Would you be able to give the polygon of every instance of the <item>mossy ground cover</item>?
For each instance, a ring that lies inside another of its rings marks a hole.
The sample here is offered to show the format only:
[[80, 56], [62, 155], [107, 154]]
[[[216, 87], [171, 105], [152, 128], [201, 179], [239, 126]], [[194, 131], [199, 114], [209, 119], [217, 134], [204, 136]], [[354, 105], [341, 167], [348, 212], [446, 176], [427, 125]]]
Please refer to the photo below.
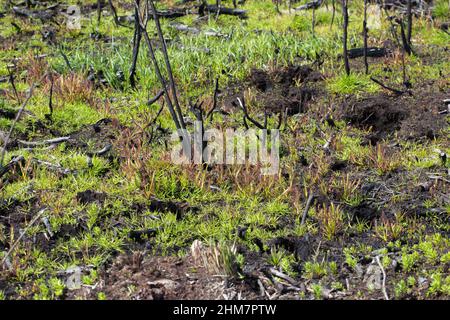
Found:
[[[450, 281], [449, 125], [444, 100], [449, 98], [449, 34], [438, 26], [449, 19], [448, 0], [436, 0], [431, 19], [423, 15], [414, 18], [412, 41], [414, 55], [404, 55], [393, 39], [386, 13], [381, 14], [380, 25], [369, 30], [369, 45], [389, 47], [387, 56], [369, 59], [370, 75], [365, 75], [362, 57], [350, 60], [351, 74], [343, 72], [340, 6], [333, 17], [331, 3], [315, 11], [291, 11], [283, 3], [279, 14], [271, 0], [247, 1], [239, 7], [248, 11], [248, 19], [224, 15], [190, 15], [161, 21], [184, 115], [194, 120], [188, 104], [201, 100], [206, 111], [213, 107], [215, 80], [219, 79], [218, 109], [209, 125], [220, 129], [244, 128], [242, 111], [236, 106], [236, 97], [245, 98], [249, 112], [262, 122], [266, 109], [269, 127], [276, 127], [280, 107], [292, 108], [281, 127], [280, 170], [275, 176], [261, 176], [259, 168], [248, 164], [229, 166], [174, 165], [170, 160], [170, 134], [175, 127], [166, 106], [157, 118], [163, 99], [149, 106], [146, 102], [162, 90], [143, 42], [137, 64], [137, 87], [133, 89], [127, 77], [132, 63], [133, 23], [117, 27], [107, 5], [98, 24], [95, 0], [82, 4], [81, 30], [67, 30], [63, 16], [57, 16], [53, 21], [16, 16], [5, 4], [0, 19], [0, 109], [0, 131], [3, 142], [32, 83], [37, 86], [6, 147], [5, 163], [21, 155], [25, 160], [1, 177], [0, 197], [0, 299], [222, 298], [226, 297], [310, 299], [383, 299], [387, 296], [393, 299], [449, 299]], [[362, 3], [352, 1], [350, 6], [349, 47], [362, 47]], [[411, 87], [408, 94], [396, 95], [370, 80], [371, 76], [394, 88], [404, 89], [403, 67]], [[81, 287], [72, 290], [67, 282], [69, 268], [81, 268]], [[133, 15], [133, 6], [123, 1], [114, 1], [120, 17]], [[59, 137], [68, 137], [63, 143], [31, 146], [27, 142], [43, 141]], [[152, 20], [147, 28], [156, 48], [160, 49]], [[197, 33], [176, 30], [175, 22], [201, 30]], [[183, 6], [172, 1], [161, 1], [159, 9]], [[315, 195], [303, 219], [309, 194]], [[157, 60], [163, 63], [163, 55], [157, 50]], [[50, 94], [54, 111], [49, 115]], [[307, 80], [300, 78], [307, 68]]]

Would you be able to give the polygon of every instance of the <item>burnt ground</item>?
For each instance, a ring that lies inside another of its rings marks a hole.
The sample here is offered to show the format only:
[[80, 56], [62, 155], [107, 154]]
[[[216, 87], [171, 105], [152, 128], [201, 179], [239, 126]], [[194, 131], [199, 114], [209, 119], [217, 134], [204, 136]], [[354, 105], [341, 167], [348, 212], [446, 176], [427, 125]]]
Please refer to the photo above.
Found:
[[[373, 252], [385, 249], [384, 241], [374, 237], [372, 231], [360, 233], [352, 230], [340, 233], [340, 240], [324, 241], [320, 235], [306, 234], [305, 236], [280, 236], [264, 242], [257, 238], [251, 240], [259, 250], [250, 251], [244, 246], [238, 249], [244, 255], [247, 264], [238, 277], [234, 278], [212, 275], [202, 263], [194, 259], [191, 251], [181, 258], [148, 255], [153, 245], [151, 239], [158, 230], [137, 231], [137, 234], [129, 235], [140, 246], [131, 245], [133, 253], [120, 254], [104, 267], [100, 273], [100, 281], [94, 288], [87, 287], [80, 291], [68, 292], [66, 298], [82, 297], [87, 299], [95, 299], [100, 291], [112, 299], [297, 299], [302, 296], [312, 297], [314, 293], [308, 285], [320, 276], [321, 283], [345, 283], [345, 292], [331, 286], [325, 287], [321, 294], [326, 299], [353, 299], [364, 295], [365, 299], [380, 299], [379, 293], [369, 286], [378, 288], [382, 277]], [[448, 233], [449, 218], [441, 211], [437, 222], [431, 211], [423, 203], [433, 198], [442, 207], [448, 203], [448, 183], [438, 178], [434, 182], [424, 170], [417, 170], [414, 184], [410, 184], [412, 173], [407, 170], [396, 168], [384, 176], [375, 175], [367, 170], [361, 172], [353, 162], [329, 157], [329, 172], [322, 178], [325, 184], [332, 184], [337, 174], [344, 173], [361, 182], [358, 186], [363, 200], [357, 205], [343, 205], [351, 223], [363, 223], [372, 227], [382, 224], [394, 224], [397, 219], [396, 212], [414, 220], [418, 219], [426, 224], [425, 233]], [[334, 124], [328, 119], [342, 119], [355, 128], [366, 130], [366, 135], [362, 137], [368, 146], [387, 145], [385, 151], [388, 156], [398, 154], [398, 141], [431, 141], [442, 136], [448, 122], [439, 112], [442, 111], [442, 101], [448, 92], [445, 85], [432, 83], [425, 84], [414, 93], [398, 96], [383, 92], [345, 101], [323, 122]], [[259, 70], [253, 70], [247, 84], [247, 88], [257, 88], [257, 100], [263, 109], [273, 105], [270, 99], [281, 99], [298, 80], [304, 89], [311, 80], [315, 84], [324, 78], [308, 67], [289, 66], [269, 74]], [[336, 262], [339, 269], [338, 274], [314, 275], [300, 284], [291, 278], [288, 280], [277, 278], [269, 270], [267, 263], [272, 250], [282, 250], [293, 255], [295, 272], [305, 272], [304, 260]], [[275, 113], [286, 108], [293, 111], [289, 114], [315, 114], [313, 95], [302, 101], [305, 91], [299, 91], [300, 98], [297, 95], [281, 101], [280, 109], [269, 109]], [[392, 282], [407, 278], [401, 267], [402, 253], [400, 247], [388, 247], [386, 254], [391, 263], [383, 269]], [[179, 220], [193, 208], [186, 207], [188, 204], [169, 203], [164, 205], [157, 200], [147, 205], [139, 204], [132, 205], [136, 212], [143, 212], [145, 207], [152, 211], [174, 212]], [[359, 254], [357, 267], [350, 267], [342, 252], [344, 246], [370, 246], [372, 253]], [[313, 206], [318, 210], [324, 204], [339, 202], [342, 198], [341, 190], [333, 190], [331, 194], [325, 194], [318, 189]], [[77, 195], [78, 202], [104, 201], [107, 195], [89, 190]], [[414, 292], [410, 292], [403, 298], [412, 299], [425, 295], [431, 284], [423, 277]], [[399, 239], [401, 245], [416, 246], [421, 240], [410, 235]], [[291, 228], [295, 221], [289, 218], [273, 227], [273, 231]], [[239, 227], [235, 232], [245, 240], [248, 226]], [[392, 203], [395, 193], [405, 196]], [[438, 166], [430, 169], [445, 174], [443, 169]], [[444, 264], [444, 273], [449, 271], [449, 264]], [[222, 107], [227, 105], [227, 97], [223, 99]], [[316, 86], [314, 92], [325, 92]], [[294, 287], [289, 280], [296, 282]], [[434, 269], [429, 265], [430, 272]]]
[[[307, 234], [303, 236], [284, 236], [262, 241], [256, 237], [250, 240], [259, 250], [253, 252], [244, 246], [238, 248], [246, 261], [246, 265], [236, 278], [212, 274], [203, 263], [195, 260], [190, 252], [181, 258], [151, 254], [160, 250], [152, 240], [159, 231], [154, 228], [128, 232], [128, 253], [114, 255], [98, 272], [98, 281], [94, 286], [86, 285], [80, 289], [64, 291], [64, 299], [80, 298], [97, 299], [100, 292], [111, 299], [295, 299], [317, 295], [310, 286], [319, 276], [322, 283], [328, 283], [319, 294], [326, 299], [353, 299], [361, 294], [366, 298], [380, 298], [379, 294], [368, 288], [371, 282], [378, 289], [381, 275], [373, 254], [356, 254], [357, 267], [350, 267], [342, 252], [344, 246], [369, 246], [375, 251], [385, 249], [385, 242], [373, 236], [373, 231], [363, 232], [346, 231], [341, 233], [338, 240], [324, 242], [320, 234]], [[447, 122], [440, 112], [443, 98], [449, 93], [444, 87], [430, 83], [408, 95], [397, 96], [387, 93], [374, 94], [345, 100], [323, 123], [333, 128], [335, 121], [344, 120], [352, 127], [365, 130], [364, 143], [370, 146], [386, 145], [386, 155], [392, 155], [398, 152], [395, 141], [429, 141], [443, 136]], [[361, 182], [359, 186], [363, 200], [356, 206], [343, 203], [349, 221], [355, 223], [363, 222], [372, 227], [380, 223], [388, 224], [396, 221], [395, 213], [401, 211], [404, 215], [427, 224], [425, 233], [443, 232], [448, 235], [449, 216], [439, 216], [439, 224], [430, 214], [429, 208], [424, 207], [424, 201], [434, 199], [439, 207], [448, 204], [448, 183], [438, 178], [432, 182], [424, 170], [416, 170], [416, 183], [410, 184], [411, 172], [397, 168], [382, 176], [375, 175], [368, 170], [361, 170], [349, 160], [339, 160], [332, 156], [324, 154], [325, 161], [329, 162], [329, 171], [321, 178], [325, 184], [333, 184], [337, 174], [344, 173]], [[309, 67], [290, 66], [269, 73], [253, 69], [246, 86], [257, 91], [255, 99], [259, 108], [267, 109], [274, 114], [286, 109], [289, 117], [298, 114], [316, 116], [317, 99], [324, 99], [323, 77]], [[110, 119], [103, 119], [71, 134], [66, 147], [83, 152], [101, 149], [107, 144], [117, 145], [117, 141], [125, 127]], [[282, 250], [294, 256], [293, 271], [300, 273], [305, 272], [304, 260], [335, 262], [339, 269], [338, 274], [314, 275], [300, 282], [278, 278], [269, 271], [268, 260], [272, 250]], [[125, 224], [122, 217], [149, 211], [174, 213], [179, 220], [198, 211], [187, 203], [155, 199], [145, 203], [134, 203], [118, 218], [103, 216], [102, 228], [119, 228]], [[6, 230], [14, 230], [17, 238], [20, 228], [42, 207], [41, 192], [29, 190], [32, 195], [26, 203], [11, 199], [0, 207], [0, 217]], [[75, 224], [64, 224], [51, 235], [40, 234], [30, 243], [49, 253], [61, 239], [77, 236], [89, 230], [86, 216], [80, 215]], [[385, 271], [391, 281], [405, 279], [405, 274], [401, 272], [401, 253], [398, 247], [388, 248], [387, 255], [391, 260]], [[77, 193], [74, 199], [81, 205], [96, 203], [106, 209], [107, 193], [88, 189]], [[327, 194], [318, 189], [313, 204], [317, 211], [323, 205], [341, 201], [342, 195], [338, 188]], [[421, 278], [422, 283], [405, 298], [416, 298], [425, 294], [430, 287], [429, 281]], [[290, 217], [271, 227], [273, 231], [291, 229], [296, 222]], [[410, 246], [420, 243], [419, 239], [406, 237], [399, 240]], [[3, 280], [3, 291], [15, 297], [14, 288]], [[125, 159], [114, 152], [104, 156], [112, 162]], [[240, 238], [246, 239], [247, 225], [236, 231]], [[405, 196], [391, 204], [394, 195], [392, 190]], [[345, 283], [345, 290], [331, 287], [335, 283]], [[232, 98], [224, 97], [221, 105], [224, 109]], [[443, 168], [435, 167], [433, 173], [445, 175]], [[281, 101], [276, 109], [272, 107], [274, 100]], [[169, 250], [175, 253], [182, 248], [173, 247]], [[448, 271], [449, 264], [444, 264], [444, 272]], [[0, 242], [3, 248], [7, 248], [6, 242]], [[315, 217], [312, 221], [321, 224]]]
[[[86, 290], [80, 293], [87, 299], [95, 299], [98, 291], [102, 291], [112, 299], [153, 300], [189, 300], [196, 299], [200, 300], [233, 299], [237, 298], [254, 299], [258, 297], [244, 280], [238, 281], [231, 281], [224, 277], [209, 275], [205, 269], [194, 263], [191, 257], [181, 259], [173, 257], [145, 257], [141, 251], [130, 255], [120, 255], [102, 276], [102, 283], [98, 285], [98, 290]], [[71, 293], [66, 297], [70, 299], [74, 297]], [[79, 291], [76, 296], [80, 296]]]
[[250, 97], [256, 105], [255, 107], [260, 110], [264, 110], [271, 114], [276, 114], [281, 112], [286, 113], [290, 116], [307, 111], [307, 103], [312, 100], [315, 95], [319, 95], [324, 93], [323, 87], [317, 83], [325, 80], [323, 76], [308, 65], [290, 65], [281, 69], [268, 71], [257, 69], [252, 69], [248, 78], [244, 82], [228, 88], [222, 95], [222, 111], [228, 112], [233, 110], [240, 109], [237, 98], [241, 99], [245, 98], [244, 91], [249, 89], [256, 92]]
[[447, 120], [439, 113], [446, 108], [443, 102], [448, 94], [448, 80], [442, 82], [421, 83], [419, 88], [410, 93], [406, 93], [400, 96], [385, 93], [370, 95], [360, 98], [352, 98], [348, 101], [342, 102], [342, 118], [347, 121], [352, 125], [364, 129], [372, 129], [371, 139], [373, 144], [395, 133], [399, 138], [407, 140], [417, 140], [427, 138], [431, 140], [437, 138], [441, 130], [448, 125]]

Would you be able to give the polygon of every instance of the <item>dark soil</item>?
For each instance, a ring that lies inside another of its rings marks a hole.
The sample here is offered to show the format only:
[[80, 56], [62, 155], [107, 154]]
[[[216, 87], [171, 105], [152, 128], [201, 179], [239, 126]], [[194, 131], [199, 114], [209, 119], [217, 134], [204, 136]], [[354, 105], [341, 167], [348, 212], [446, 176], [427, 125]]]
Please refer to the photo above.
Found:
[[[182, 259], [171, 257], [158, 257], [144, 256], [137, 253], [117, 257], [111, 267], [106, 270], [101, 276], [104, 282], [93, 291], [88, 292], [86, 298], [96, 299], [96, 292], [104, 292], [110, 299], [155, 300], [161, 300], [178, 299], [182, 300], [199, 299], [223, 299], [225, 295], [231, 298], [236, 298], [239, 293], [244, 299], [256, 299], [257, 295], [251, 287], [244, 281], [237, 280], [225, 281], [223, 277], [211, 276], [201, 267], [195, 264], [191, 256]], [[68, 298], [73, 295], [69, 291]], [[78, 296], [81, 292], [75, 292]], [[130, 291], [130, 287], [135, 289]]]
[[[108, 144], [110, 144], [115, 141], [118, 137], [120, 132], [124, 127], [120, 125], [118, 121], [114, 119], [105, 118], [100, 120], [96, 123], [92, 125], [86, 126], [74, 133], [70, 134], [70, 138], [67, 142], [67, 146], [70, 147], [83, 150], [86, 150], [88, 146], [88, 143], [93, 143], [93, 146], [99, 150], [103, 148]], [[87, 151], [93, 151], [92, 149]]]
[[372, 129], [373, 133], [370, 137], [372, 144], [376, 144], [377, 142], [390, 136], [395, 132], [398, 132], [398, 136], [403, 139], [433, 139], [438, 137], [447, 124], [445, 117], [446, 116], [438, 113], [443, 109], [443, 100], [449, 95], [449, 90], [444, 88], [440, 89], [436, 84], [427, 84], [422, 88], [414, 91], [413, 95], [404, 94], [400, 96], [390, 95], [386, 93], [382, 93], [371, 95], [361, 98], [351, 98], [342, 103], [342, 118], [349, 122], [350, 124], [363, 129]]
[[237, 93], [232, 91], [232, 94], [224, 95], [222, 108], [226, 110], [232, 110], [239, 107], [237, 101], [238, 96], [241, 100], [243, 96], [242, 87], [256, 90], [255, 102], [258, 106], [258, 109], [265, 110], [269, 113], [274, 113], [285, 112], [289, 115], [306, 112], [308, 103], [317, 95], [322, 92], [320, 85], [315, 84], [321, 82], [324, 78], [319, 72], [315, 71], [309, 66], [290, 65], [273, 71], [269, 71], [258, 69], [253, 69], [249, 77], [239, 89]]

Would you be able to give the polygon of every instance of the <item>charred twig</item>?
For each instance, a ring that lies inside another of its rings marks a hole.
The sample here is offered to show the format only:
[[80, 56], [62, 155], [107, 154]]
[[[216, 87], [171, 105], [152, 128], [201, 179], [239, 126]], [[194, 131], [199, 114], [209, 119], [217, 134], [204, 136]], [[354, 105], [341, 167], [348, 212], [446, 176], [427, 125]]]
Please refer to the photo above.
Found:
[[312, 16], [312, 36], [315, 37], [315, 25], [316, 21], [315, 23], [316, 17], [316, 7], [313, 7]]
[[245, 118], [247, 119], [251, 122], [257, 127], [260, 129], [267, 129], [257, 121], [250, 117], [250, 115], [249, 115], [245, 104], [245, 100], [243, 98], [242, 100], [238, 97], [237, 99], [244, 113], [244, 120]]
[[58, 46], [59, 50], [59, 51], [65, 62], [70, 71], [73, 71], [73, 69], [67, 56], [63, 51], [60, 45], [59, 47]]
[[267, 110], [265, 108], [264, 110], [264, 120], [263, 124], [264, 122], [263, 127], [266, 128], [267, 128], [268, 116]]
[[102, 12], [102, 4], [103, 0], [97, 0], [97, 22], [98, 26], [100, 25]]
[[304, 225], [306, 218], [308, 212], [314, 198], [315, 197], [313, 193], [311, 192], [308, 197], [305, 207], [304, 212], [303, 210], [302, 218], [300, 226]]
[[152, 10], [158, 35], [162, 46], [162, 50], [167, 70], [169, 77], [170, 85], [172, 92], [176, 111], [178, 115], [181, 127], [184, 129], [185, 125], [182, 112], [178, 100], [176, 87], [171, 66], [168, 55], [166, 43], [164, 38], [159, 20], [153, 0], [148, 0]]
[[332, 0], [332, 16], [330, 25], [330, 29], [332, 29], [334, 22], [335, 18], [335, 14], [336, 10], [335, 0]]
[[350, 73], [350, 69], [348, 55], [347, 43], [348, 33], [348, 24], [349, 20], [348, 13], [348, 1], [346, 0], [342, 0], [342, 4], [343, 22], [343, 53], [345, 68], [346, 74], [349, 75]]
[[135, 13], [135, 25], [133, 39], [133, 48], [132, 61], [132, 65], [130, 69], [129, 79], [131, 87], [135, 89], [136, 83], [136, 71], [137, 61], [139, 53], [140, 44], [142, 36], [142, 32], [139, 24], [139, 20], [138, 16], [139, 14], [139, 10], [140, 0], [136, 0]]
[[7, 68], [9, 75], [9, 80], [11, 85], [13, 89], [13, 91], [18, 102], [20, 103], [20, 98], [18, 94], [17, 89], [15, 85], [14, 78], [14, 76], [9, 66], [7, 66]]
[[173, 106], [172, 102], [168, 93], [167, 84], [162, 75], [156, 60], [155, 54], [152, 46], [151, 41], [145, 29], [143, 29], [143, 34], [149, 49], [150, 55], [155, 67], [156, 74], [164, 89], [164, 96], [168, 105], [169, 111], [177, 129], [182, 129], [177, 115], [173, 107]]
[[160, 115], [161, 114], [164, 107], [164, 104], [162, 104], [155, 117], [152, 121], [150, 121], [147, 127], [153, 125], [155, 123], [156, 123], [157, 120]]
[[298, 11], [307, 10], [313, 9], [313, 10], [317, 9], [322, 5], [323, 1], [324, 0], [314, 0], [305, 4], [295, 8], [294, 10]]
[[413, 21], [412, 4], [412, 0], [406, 0], [408, 1], [407, 6], [407, 16], [408, 20], [407, 25], [407, 32], [406, 39], [409, 45], [411, 46], [412, 28]]
[[403, 21], [398, 19], [397, 22], [400, 26], [401, 34], [402, 44], [404, 51], [410, 55], [413, 53], [412, 49], [409, 42], [408, 43], [407, 37], [405, 33]]
[[216, 78], [215, 85], [215, 87], [213, 99], [213, 104], [212, 108], [208, 111], [206, 115], [206, 119], [209, 118], [211, 122], [213, 119], [213, 113], [217, 107], [217, 98], [219, 90], [219, 80], [220, 79]]
[[164, 90], [160, 90], [155, 96], [147, 101], [147, 106], [151, 106], [153, 104], [158, 100], [164, 95]]
[[380, 81], [373, 77], [369, 78], [374, 82], [379, 85], [383, 88], [388, 90], [398, 95], [401, 95], [405, 93], [404, 91], [398, 90], [387, 86]]
[[[195, 116], [197, 121], [200, 122], [200, 136], [203, 137], [205, 131], [204, 130], [204, 118], [203, 116], [204, 112], [202, 107], [203, 101], [198, 104], [198, 102], [193, 103], [195, 104], [190, 103], [190, 110], [194, 115]], [[201, 142], [201, 146], [196, 143], [198, 142], [195, 142], [194, 148], [201, 148], [201, 150], [198, 150], [201, 155], [201, 163], [205, 165], [205, 161], [203, 153], [207, 146], [207, 141], [202, 139]]]
[[281, 127], [283, 120], [283, 115], [285, 111], [283, 110], [281, 110], [279, 114], [278, 123], [276, 128], [278, 131]]
[[54, 81], [52, 73], [50, 71], [49, 75], [51, 83], [49, 95], [49, 114], [45, 115], [50, 119], [51, 119], [53, 114], [53, 97]]
[[[219, 7], [215, 5], [205, 5], [203, 9], [203, 13], [211, 13], [219, 15], [229, 15], [236, 16], [242, 19], [246, 19], [247, 17], [247, 11], [245, 10], [232, 8], [228, 8], [220, 6]], [[200, 11], [199, 9], [199, 14], [202, 15]]]
[[364, 12], [363, 29], [363, 33], [364, 53], [364, 57], [365, 73], [368, 74], [369, 72], [369, 67], [367, 58], [368, 56], [368, 37], [367, 18], [367, 0], [364, 0]]
[[244, 114], [243, 119], [243, 123], [246, 130], [250, 129], [249, 128], [249, 126], [246, 120], [246, 116]]
[[147, 10], [146, 9], [145, 20], [146, 21], [142, 21], [140, 15], [138, 15], [140, 27], [142, 31], [144, 38], [148, 47], [149, 53], [155, 69], [156, 74], [163, 88], [164, 92], [164, 96], [168, 106], [169, 111], [177, 129], [186, 129], [183, 124], [183, 128], [177, 114], [173, 106], [168, 90], [167, 84], [161, 73], [155, 54], [151, 40], [146, 29], [147, 24], [148, 20]]
[[113, 17], [115, 25], [118, 26], [127, 27], [123, 25], [122, 25], [119, 20], [117, 13], [117, 11], [115, 7], [112, 2], [112, 0], [108, 0], [109, 6], [111, 10]]
[[[387, 52], [386, 48], [382, 47], [381, 48], [375, 47], [368, 47], [366, 51], [366, 57], [381, 57], [385, 56]], [[365, 52], [364, 53], [365, 49], [364, 47], [362, 48], [355, 48], [348, 50], [348, 55], [349, 59], [355, 59], [353, 58], [363, 57]]]

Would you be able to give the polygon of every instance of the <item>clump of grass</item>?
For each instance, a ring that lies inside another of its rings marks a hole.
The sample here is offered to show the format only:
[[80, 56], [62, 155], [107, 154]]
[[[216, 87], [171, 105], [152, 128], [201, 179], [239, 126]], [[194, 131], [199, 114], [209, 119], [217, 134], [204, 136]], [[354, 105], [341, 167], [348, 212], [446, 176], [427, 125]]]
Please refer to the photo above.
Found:
[[413, 253], [409, 254], [405, 252], [406, 253], [402, 253], [401, 259], [401, 263], [402, 267], [405, 272], [409, 272], [412, 271], [412, 270], [419, 260], [420, 258], [419, 252], [415, 251]]
[[233, 278], [240, 277], [241, 272], [241, 268], [243, 264], [243, 256], [237, 253], [237, 247], [233, 244], [229, 244], [224, 242], [220, 242], [215, 244], [212, 243], [208, 246], [203, 245], [202, 241], [195, 240], [191, 247], [191, 253], [195, 261], [203, 266], [210, 274], [226, 276]]
[[371, 81], [369, 77], [365, 75], [361, 75], [354, 73], [349, 75], [343, 74], [338, 76], [328, 81], [328, 89], [331, 93], [338, 94], [355, 94], [364, 92], [369, 93], [373, 93], [378, 91], [378, 87]]
[[369, 167], [374, 168], [379, 175], [383, 175], [393, 171], [399, 167], [401, 163], [401, 159], [398, 154], [393, 153], [389, 153], [386, 146], [382, 144], [378, 144], [372, 151], [368, 158], [368, 163]]
[[385, 242], [393, 241], [399, 239], [404, 229], [398, 218], [394, 220], [389, 219], [383, 215], [380, 220], [375, 222], [375, 228], [374, 226], [375, 235], [379, 238]]
[[54, 91], [58, 98], [65, 102], [83, 102], [92, 103], [93, 95], [93, 88], [92, 84], [83, 74], [79, 73], [70, 73], [70, 74], [59, 76], [55, 81], [54, 87]]
[[303, 275], [308, 279], [321, 278], [326, 275], [328, 274], [327, 266], [326, 263], [315, 262], [307, 261], [304, 265], [304, 270]]
[[333, 180], [333, 187], [339, 189], [341, 198], [346, 204], [353, 206], [360, 204], [362, 200], [362, 196], [358, 192], [360, 187], [361, 181], [358, 179], [350, 179], [349, 173], [340, 179]]
[[445, 276], [440, 272], [436, 272], [431, 275], [431, 283], [427, 293], [428, 296], [436, 296], [440, 294], [450, 295], [450, 276], [443, 277]]
[[450, 16], [450, 10], [449, 6], [448, 1], [444, 0], [439, 0], [441, 1], [436, 1], [436, 2], [433, 7], [433, 13], [432, 11], [433, 17], [440, 19], [448, 19]]
[[344, 213], [339, 205], [335, 206], [332, 202], [329, 206], [324, 205], [317, 211], [316, 216], [320, 224], [320, 229], [322, 233], [327, 240], [332, 240], [337, 234], [343, 230], [344, 224]]

